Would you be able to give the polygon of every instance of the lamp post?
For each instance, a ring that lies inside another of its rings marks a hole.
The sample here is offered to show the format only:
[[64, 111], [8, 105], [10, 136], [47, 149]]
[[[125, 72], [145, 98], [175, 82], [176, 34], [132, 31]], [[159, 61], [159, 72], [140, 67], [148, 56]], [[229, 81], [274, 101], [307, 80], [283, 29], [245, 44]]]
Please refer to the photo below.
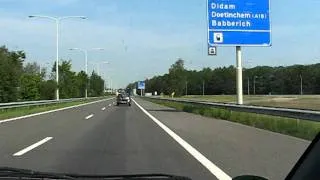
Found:
[[250, 95], [250, 78], [248, 76], [247, 81], [247, 95]]
[[188, 94], [188, 81], [186, 81], [186, 97]]
[[300, 94], [303, 95], [303, 78], [301, 74], [300, 75]]
[[254, 91], [254, 95], [256, 95], [256, 78], [260, 78], [258, 76], [254, 76], [254, 80], [253, 78], [254, 82], [253, 81], [254, 86], [253, 88], [255, 89], [253, 89]]
[[204, 96], [205, 92], [204, 87], [205, 89], [205, 81], [203, 81], [202, 84], [202, 96]]
[[[44, 18], [52, 20], [54, 20], [56, 24], [56, 81], [57, 85], [59, 84], [59, 50], [59, 30], [60, 22], [63, 20], [73, 18], [86, 19], [86, 17], [84, 16], [74, 16], [56, 17], [40, 15], [30, 15], [29, 18]], [[59, 87], [58, 85], [56, 91], [56, 100], [59, 100]]]
[[[77, 50], [83, 52], [85, 57], [85, 71], [88, 77], [89, 77], [88, 72], [88, 51], [101, 50], [105, 50], [102, 48], [95, 48], [89, 49], [73, 48], [68, 49], [71, 50]], [[85, 98], [89, 97], [88, 96], [88, 85], [86, 84], [85, 94]]]

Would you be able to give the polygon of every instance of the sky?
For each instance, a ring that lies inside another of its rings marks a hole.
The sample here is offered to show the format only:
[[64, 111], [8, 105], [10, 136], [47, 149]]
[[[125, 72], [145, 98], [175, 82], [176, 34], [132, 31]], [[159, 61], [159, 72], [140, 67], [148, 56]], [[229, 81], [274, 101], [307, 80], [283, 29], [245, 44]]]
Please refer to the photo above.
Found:
[[[0, 0], [0, 45], [5, 45], [11, 50], [24, 50], [27, 56], [26, 63], [35, 61], [42, 64], [50, 63], [52, 65], [56, 56], [55, 43], [56, 33], [54, 21], [46, 19], [27, 18], [31, 15], [43, 15], [59, 17], [66, 16], [86, 16], [88, 20], [74, 19], [66, 19], [61, 22], [59, 57], [63, 59], [72, 60], [73, 71], [85, 70], [85, 62], [83, 53], [68, 50], [72, 48], [90, 49], [95, 48], [104, 48], [104, 51], [89, 51], [88, 55], [89, 67], [89, 73], [95, 68], [94, 63], [108, 61], [110, 64], [101, 64], [100, 70], [110, 87], [112, 79], [112, 86], [118, 88], [123, 87], [131, 82], [167, 73], [170, 66], [179, 58], [185, 59], [185, 68], [199, 70], [205, 67], [215, 68], [217, 67], [235, 65], [235, 47], [218, 47], [218, 56], [207, 56], [207, 31], [206, 0], [61, 0]], [[311, 64], [318, 63], [320, 59], [320, 15], [319, 11], [320, 0], [307, 0], [301, 1], [293, 0], [271, 0], [272, 47], [243, 47], [243, 67], [252, 67], [261, 65], [276, 66], [283, 66], [297, 64]]]

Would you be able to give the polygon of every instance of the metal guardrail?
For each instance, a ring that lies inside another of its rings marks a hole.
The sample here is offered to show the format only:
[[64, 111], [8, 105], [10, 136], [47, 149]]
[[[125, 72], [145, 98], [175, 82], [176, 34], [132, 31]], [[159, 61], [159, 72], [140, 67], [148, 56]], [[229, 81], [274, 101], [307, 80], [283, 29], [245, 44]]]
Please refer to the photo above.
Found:
[[[85, 100], [86, 98], [71, 98], [69, 99], [60, 99], [59, 101], [55, 100], [48, 100], [32, 101], [16, 102], [4, 103], [0, 103], [0, 110], [14, 108], [24, 107], [35, 106], [45, 105], [54, 104], [62, 103], [67, 102], [72, 102], [76, 101]], [[97, 99], [102, 97], [89, 97], [88, 99]]]
[[245, 105], [241, 105], [226, 103], [221, 103], [202, 101], [178, 99], [162, 98], [158, 97], [145, 97], [147, 98], [166, 101], [177, 102], [189, 104], [198, 105], [208, 106], [216, 108], [222, 108], [237, 111], [254, 113], [263, 114], [276, 116], [285, 117], [299, 119], [305, 120], [309, 120], [313, 121], [320, 122], [320, 111], [307, 110], [291, 109], [287, 108], [265, 107], [259, 106]]

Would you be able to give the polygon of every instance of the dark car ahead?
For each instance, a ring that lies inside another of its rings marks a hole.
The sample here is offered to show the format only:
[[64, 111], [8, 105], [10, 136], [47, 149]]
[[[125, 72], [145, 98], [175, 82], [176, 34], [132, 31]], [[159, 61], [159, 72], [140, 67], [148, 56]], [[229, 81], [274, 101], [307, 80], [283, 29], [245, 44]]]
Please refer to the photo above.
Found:
[[121, 104], [126, 104], [130, 106], [131, 106], [131, 98], [129, 94], [124, 92], [120, 93], [119, 93], [117, 97], [117, 106], [119, 106]]

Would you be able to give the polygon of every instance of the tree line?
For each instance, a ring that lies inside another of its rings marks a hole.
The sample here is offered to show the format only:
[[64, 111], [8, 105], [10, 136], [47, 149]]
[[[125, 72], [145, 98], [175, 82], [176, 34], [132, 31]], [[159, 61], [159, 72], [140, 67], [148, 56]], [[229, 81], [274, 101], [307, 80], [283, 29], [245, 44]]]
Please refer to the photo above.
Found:
[[[204, 68], [198, 71], [194, 70], [187, 70], [184, 65], [184, 60], [178, 59], [169, 69], [168, 73], [145, 80], [146, 84], [146, 88], [145, 92], [153, 92], [157, 91], [158, 94], [162, 93], [168, 96], [175, 91], [175, 96], [190, 95], [211, 95], [236, 94], [236, 68], [233, 66], [225, 67], [221, 67], [213, 69], [209, 68]], [[320, 64], [313, 64], [311, 65], [294, 65], [285, 67], [281, 66], [277, 67], [263, 66], [259, 66], [252, 68], [247, 68], [243, 69], [243, 90], [244, 94], [257, 94], [261, 95], [270, 94], [274, 95], [285, 94], [320, 94]], [[135, 82], [128, 85], [128, 88], [136, 88], [137, 82]]]
[[61, 60], [59, 66], [59, 84], [56, 83], [56, 64], [54, 63], [51, 69], [47, 72], [47, 68], [41, 67], [37, 62], [29, 63], [25, 63], [26, 56], [23, 51], [10, 51], [3, 45], [0, 49], [0, 102], [2, 103], [18, 101], [41, 100], [48, 100], [55, 99], [55, 90], [59, 85], [60, 98], [72, 98], [85, 97], [85, 90], [88, 85], [88, 96], [101, 96], [104, 92], [104, 81], [98, 74], [93, 71], [89, 77], [84, 71], [76, 72], [72, 71], [72, 67], [71, 60]]

